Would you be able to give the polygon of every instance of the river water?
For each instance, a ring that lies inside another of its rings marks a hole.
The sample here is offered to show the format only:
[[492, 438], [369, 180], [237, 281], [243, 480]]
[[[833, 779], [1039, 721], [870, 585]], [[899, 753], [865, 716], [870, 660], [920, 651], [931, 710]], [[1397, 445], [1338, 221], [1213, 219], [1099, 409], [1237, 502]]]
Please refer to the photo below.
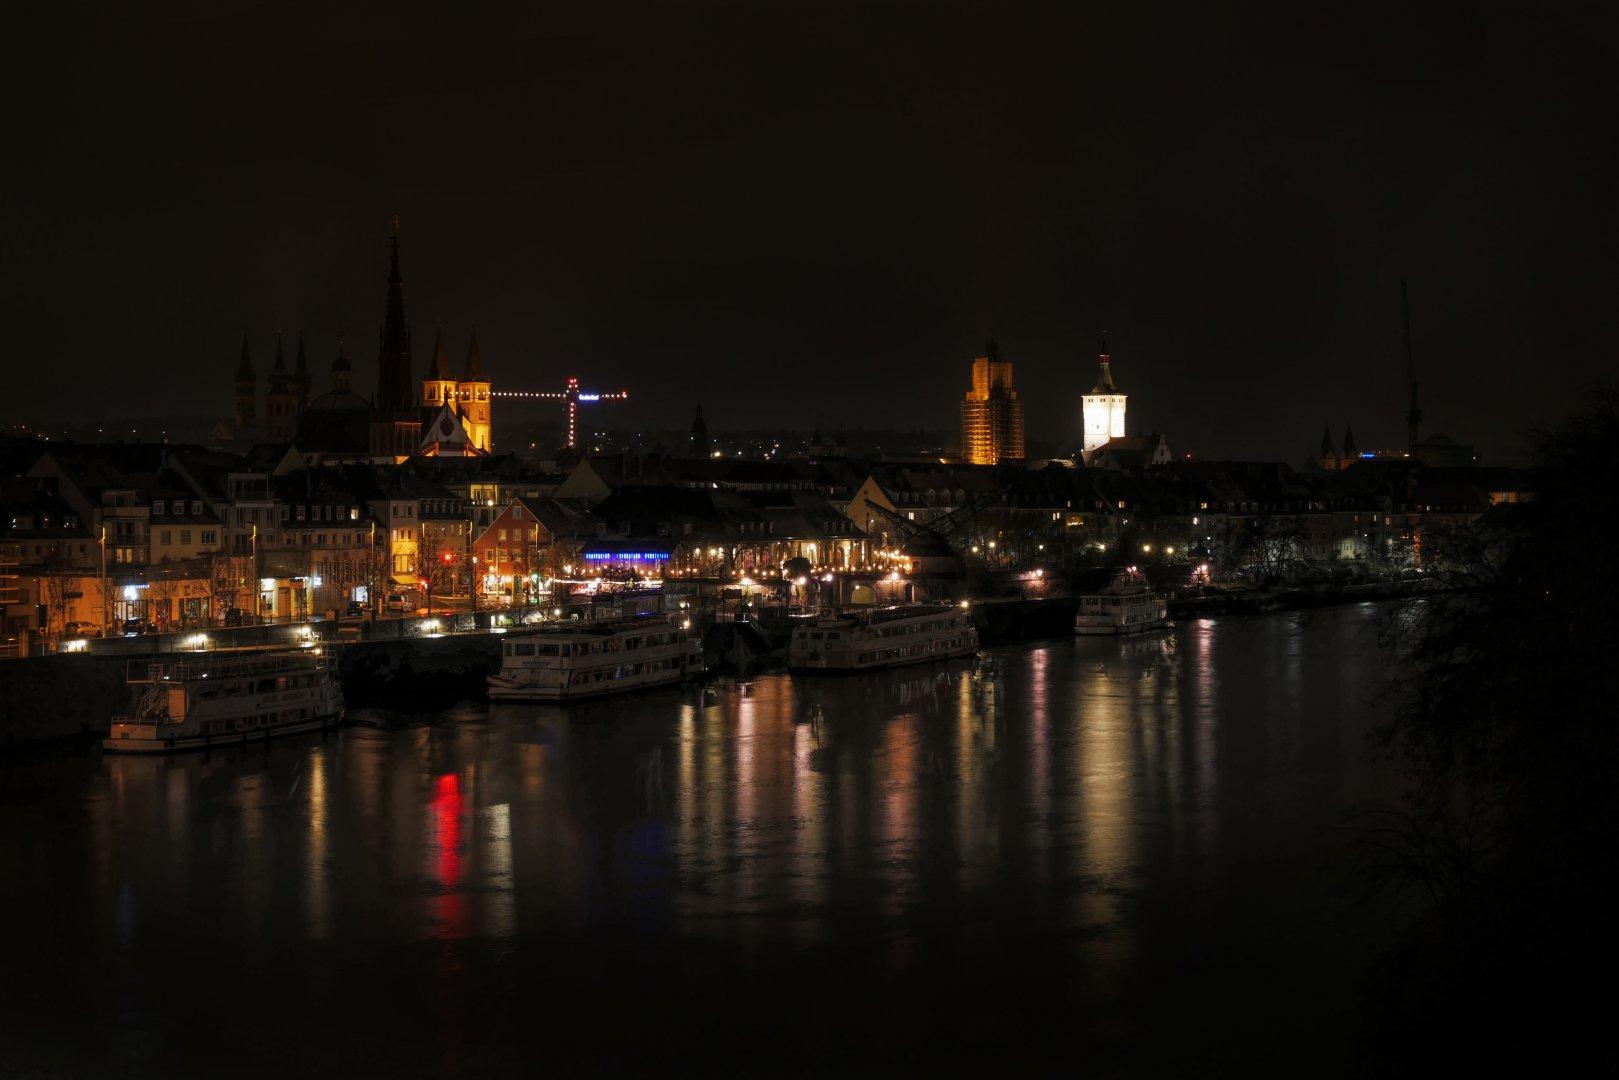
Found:
[[1393, 791], [1366, 744], [1388, 660], [1376, 641], [1381, 609], [1365, 606], [1269, 617], [1189, 621], [1148, 640], [1055, 640], [996, 649], [994, 678], [965, 663], [838, 678], [775, 674], [582, 706], [468, 706], [389, 731], [358, 727], [210, 754], [147, 759], [89, 754], [0, 764], [0, 910], [8, 936], [0, 978], [0, 1074], [215, 1074], [478, 1075], [492, 1072], [770, 1074], [1087, 1070], [1093, 1076], [1159, 1072], [1340, 1071], [1356, 1038], [1355, 983], [1381, 933], [1351, 874], [1346, 811]]

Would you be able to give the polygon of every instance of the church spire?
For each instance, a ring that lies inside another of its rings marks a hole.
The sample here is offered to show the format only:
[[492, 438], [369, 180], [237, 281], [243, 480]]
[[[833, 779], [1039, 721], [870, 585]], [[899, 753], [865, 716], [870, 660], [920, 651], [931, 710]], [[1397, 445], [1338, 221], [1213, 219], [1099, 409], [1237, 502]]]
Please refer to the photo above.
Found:
[[429, 381], [442, 381], [450, 379], [448, 372], [447, 352], [444, 339], [442, 319], [437, 323], [437, 333], [431, 361], [426, 377]]
[[468, 382], [484, 382], [488, 381], [483, 369], [480, 348], [474, 324], [471, 328], [468, 350], [462, 380]]
[[252, 381], [255, 377], [255, 373], [251, 363], [248, 333], [244, 331], [239, 361], [235, 373], [238, 381]]
[[1104, 330], [1101, 337], [1099, 356], [1099, 374], [1098, 381], [1090, 393], [1095, 394], [1109, 394], [1118, 392], [1112, 377], [1110, 365], [1111, 357], [1109, 352], [1106, 331]]
[[299, 408], [306, 407], [311, 396], [312, 380], [307, 361], [304, 338], [304, 334], [301, 330], [298, 337], [298, 346], [294, 368], [292, 383]]
[[1330, 424], [1324, 424], [1320, 447], [1320, 455], [1324, 462], [1335, 455], [1335, 449], [1330, 429]]
[[278, 326], [277, 331], [275, 359], [269, 378], [270, 393], [284, 393], [288, 391], [289, 377], [284, 358], [283, 339], [283, 330]]
[[400, 227], [397, 215], [393, 218], [390, 239], [390, 267], [384, 320], [379, 335], [379, 373], [377, 407], [388, 412], [403, 414], [411, 410], [414, 394], [411, 384], [411, 341], [403, 304], [403, 280], [400, 265]]
[[1344, 439], [1342, 456], [1346, 463], [1351, 462], [1359, 458], [1358, 452], [1352, 431], [1352, 426], [1346, 424], [1346, 431]]
[[339, 330], [339, 345], [337, 357], [332, 361], [331, 368], [332, 387], [333, 393], [342, 394], [347, 394], [351, 392], [352, 369], [351, 364], [346, 355], [346, 344], [344, 331]]

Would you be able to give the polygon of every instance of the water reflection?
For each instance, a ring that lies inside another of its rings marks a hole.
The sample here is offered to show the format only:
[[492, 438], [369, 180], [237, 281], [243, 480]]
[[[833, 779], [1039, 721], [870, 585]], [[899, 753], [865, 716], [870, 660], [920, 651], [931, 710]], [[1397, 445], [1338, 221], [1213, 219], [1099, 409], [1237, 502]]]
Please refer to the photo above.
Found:
[[[1302, 619], [1198, 620], [1140, 641], [1062, 640], [1000, 650], [998, 674], [961, 665], [802, 681], [782, 674], [569, 708], [512, 706], [460, 710], [400, 731], [359, 729], [185, 758], [96, 757], [54, 776], [37, 811], [6, 817], [0, 841], [43, 864], [53, 843], [83, 855], [53, 870], [56, 896], [81, 897], [88, 940], [124, 952], [206, 933], [229, 963], [266, 962], [299, 943], [354, 950], [357, 942], [434, 948], [439, 976], [454, 976], [469, 944], [571, 941], [579, 934], [622, 933], [639, 942], [690, 940], [722, 944], [743, 962], [782, 950], [834, 948], [891, 973], [912, 970], [929, 955], [992, 956], [1036, 935], [1074, 966], [1078, 985], [1107, 1001], [1131, 996], [1130, 972], [1173, 967], [1214, 922], [1247, 928], [1246, 904], [1266, 911], [1263, 932], [1234, 931], [1230, 949], [1264, 948], [1288, 926], [1318, 919], [1324, 900], [1304, 873], [1282, 879], [1266, 867], [1305, 865], [1344, 800], [1361, 797], [1359, 736], [1369, 714], [1355, 688], [1376, 686], [1375, 614], [1350, 609]], [[47, 901], [27, 890], [5, 902], [14, 925], [51, 924]], [[94, 965], [97, 944], [67, 943]]]

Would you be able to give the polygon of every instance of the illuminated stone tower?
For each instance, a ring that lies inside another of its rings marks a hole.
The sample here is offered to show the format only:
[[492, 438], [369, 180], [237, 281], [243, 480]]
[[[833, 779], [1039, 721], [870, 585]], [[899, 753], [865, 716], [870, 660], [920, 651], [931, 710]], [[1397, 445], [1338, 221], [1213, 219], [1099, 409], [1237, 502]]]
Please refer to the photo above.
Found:
[[997, 344], [992, 339], [984, 353], [973, 361], [972, 387], [964, 396], [961, 406], [961, 447], [963, 456], [972, 464], [997, 464], [1004, 461], [1021, 460], [1026, 456], [1022, 404], [1013, 385], [1013, 363], [1001, 359]]
[[1090, 393], [1083, 396], [1083, 456], [1088, 462], [1090, 454], [1109, 440], [1126, 434], [1126, 395], [1117, 388], [1112, 377], [1107, 340], [1104, 332], [1099, 357], [1100, 372], [1098, 380]]
[[251, 362], [247, 333], [244, 331], [241, 353], [235, 373], [235, 427], [239, 430], [252, 429], [257, 425], [256, 376]]
[[269, 385], [266, 401], [265, 433], [268, 440], [275, 443], [291, 441], [295, 430], [297, 413], [296, 401], [291, 385], [291, 378], [285, 364], [282, 332], [278, 327], [275, 360], [269, 376]]
[[491, 384], [484, 370], [475, 325], [471, 329], [468, 352], [462, 376], [458, 384], [459, 410], [463, 424], [473, 445], [486, 452], [492, 452]]
[[442, 322], [438, 326], [431, 362], [423, 381], [421, 404], [425, 407], [435, 408], [448, 404], [454, 411], [457, 401], [457, 383], [450, 375]]

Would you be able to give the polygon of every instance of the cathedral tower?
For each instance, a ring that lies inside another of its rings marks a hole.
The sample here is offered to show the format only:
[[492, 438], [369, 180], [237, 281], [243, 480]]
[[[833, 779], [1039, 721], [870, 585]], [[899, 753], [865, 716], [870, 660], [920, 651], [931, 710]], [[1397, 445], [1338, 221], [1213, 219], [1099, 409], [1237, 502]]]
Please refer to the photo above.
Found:
[[235, 373], [235, 427], [239, 430], [255, 428], [257, 423], [256, 388], [256, 376], [251, 362], [247, 333], [244, 331], [241, 353]]
[[269, 376], [269, 386], [266, 401], [266, 438], [271, 442], [286, 442], [292, 439], [296, 423], [296, 403], [284, 357], [282, 332], [278, 327], [275, 360]]
[[436, 410], [439, 406], [448, 405], [454, 410], [457, 400], [457, 383], [450, 375], [442, 323], [439, 321], [431, 362], [422, 383], [421, 406]]
[[377, 457], [407, 458], [417, 450], [421, 437], [421, 421], [412, 386], [411, 338], [403, 307], [403, 279], [400, 271], [398, 218], [394, 217], [390, 242], [390, 269], [384, 321], [379, 331], [378, 385], [371, 422], [371, 453]]
[[312, 383], [311, 375], [307, 363], [303, 332], [300, 331], [294, 369], [291, 381], [292, 389], [296, 402], [296, 411], [300, 413], [307, 408], [311, 397]]
[[1322, 469], [1329, 472], [1337, 470], [1339, 466], [1338, 455], [1330, 430], [1330, 424], [1325, 424], [1323, 430], [1318, 459]]
[[491, 383], [484, 370], [475, 325], [471, 331], [465, 366], [457, 388], [459, 399], [459, 411], [472, 444], [485, 452], [492, 452]]
[[1126, 409], [1127, 395], [1120, 391], [1115, 384], [1111, 372], [1111, 359], [1104, 332], [1099, 355], [1099, 377], [1091, 392], [1083, 396], [1082, 416], [1083, 420], [1083, 436], [1082, 449], [1087, 462], [1091, 453], [1111, 439], [1126, 436]]

